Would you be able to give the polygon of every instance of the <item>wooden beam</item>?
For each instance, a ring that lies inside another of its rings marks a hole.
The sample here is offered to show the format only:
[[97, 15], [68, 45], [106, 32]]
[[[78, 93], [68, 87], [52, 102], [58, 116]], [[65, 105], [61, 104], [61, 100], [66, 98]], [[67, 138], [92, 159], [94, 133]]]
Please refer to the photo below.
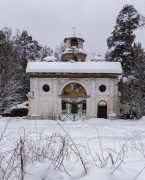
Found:
[[34, 74], [30, 73], [30, 77], [33, 78], [116, 78], [120, 75], [118, 74], [93, 74], [95, 73], [87, 74], [76, 74], [78, 73], [74, 74], [72, 74], [70, 73], [71, 74], [66, 73], [68, 74], [62, 73], [48, 73], [50, 74], [46, 73], [42, 73], [44, 74], [40, 73]]

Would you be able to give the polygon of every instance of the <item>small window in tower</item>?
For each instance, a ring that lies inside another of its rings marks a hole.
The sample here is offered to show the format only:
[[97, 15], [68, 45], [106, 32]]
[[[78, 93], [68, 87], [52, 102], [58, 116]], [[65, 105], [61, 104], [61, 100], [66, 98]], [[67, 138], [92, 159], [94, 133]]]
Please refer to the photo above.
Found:
[[77, 56], [75, 56], [74, 55], [73, 60], [77, 62], [78, 60]]
[[71, 42], [71, 46], [75, 46], [78, 47], [78, 41], [75, 39], [74, 38]]

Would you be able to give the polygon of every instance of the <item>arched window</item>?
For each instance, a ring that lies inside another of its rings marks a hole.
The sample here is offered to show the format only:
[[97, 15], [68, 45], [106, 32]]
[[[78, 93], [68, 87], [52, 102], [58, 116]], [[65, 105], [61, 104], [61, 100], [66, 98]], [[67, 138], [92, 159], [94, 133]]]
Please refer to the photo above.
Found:
[[74, 55], [73, 60], [77, 62], [78, 60], [77, 56], [75, 56]]
[[78, 41], [76, 39], [72, 39], [71, 44], [71, 46], [75, 46], [78, 47]]

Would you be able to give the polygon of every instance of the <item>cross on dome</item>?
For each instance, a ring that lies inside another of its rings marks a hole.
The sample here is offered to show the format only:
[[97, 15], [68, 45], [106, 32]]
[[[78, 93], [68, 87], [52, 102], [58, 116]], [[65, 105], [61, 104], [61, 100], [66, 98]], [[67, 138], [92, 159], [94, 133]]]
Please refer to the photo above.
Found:
[[76, 29], [76, 28], [77, 27], [73, 26], [73, 35], [75, 36], [76, 31], [75, 33]]
[[97, 54], [94, 52], [92, 54], [94, 59], [94, 56]]

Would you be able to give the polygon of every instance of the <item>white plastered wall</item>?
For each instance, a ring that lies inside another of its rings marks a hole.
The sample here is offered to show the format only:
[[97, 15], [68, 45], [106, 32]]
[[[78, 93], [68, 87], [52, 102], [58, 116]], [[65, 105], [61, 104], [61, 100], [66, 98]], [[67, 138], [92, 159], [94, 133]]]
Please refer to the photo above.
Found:
[[[97, 111], [98, 103], [103, 100], [107, 102], [107, 116], [109, 119], [109, 114], [114, 113], [118, 114], [119, 110], [118, 96], [118, 92], [117, 79], [103, 78], [81, 78], [83, 79], [77, 78], [31, 78], [30, 81], [30, 94], [28, 100], [29, 98], [29, 110], [28, 117], [31, 119], [35, 119], [39, 118], [46, 119], [58, 119], [61, 114], [61, 95], [60, 97], [63, 88], [68, 84], [72, 82], [80, 83], [86, 90], [87, 94], [87, 113], [86, 115], [87, 119], [91, 117], [96, 117], [97, 115]], [[44, 92], [42, 88], [44, 84], [48, 84], [50, 88], [50, 92]], [[100, 85], [105, 85], [106, 87], [106, 91], [102, 93], [98, 90]]]

